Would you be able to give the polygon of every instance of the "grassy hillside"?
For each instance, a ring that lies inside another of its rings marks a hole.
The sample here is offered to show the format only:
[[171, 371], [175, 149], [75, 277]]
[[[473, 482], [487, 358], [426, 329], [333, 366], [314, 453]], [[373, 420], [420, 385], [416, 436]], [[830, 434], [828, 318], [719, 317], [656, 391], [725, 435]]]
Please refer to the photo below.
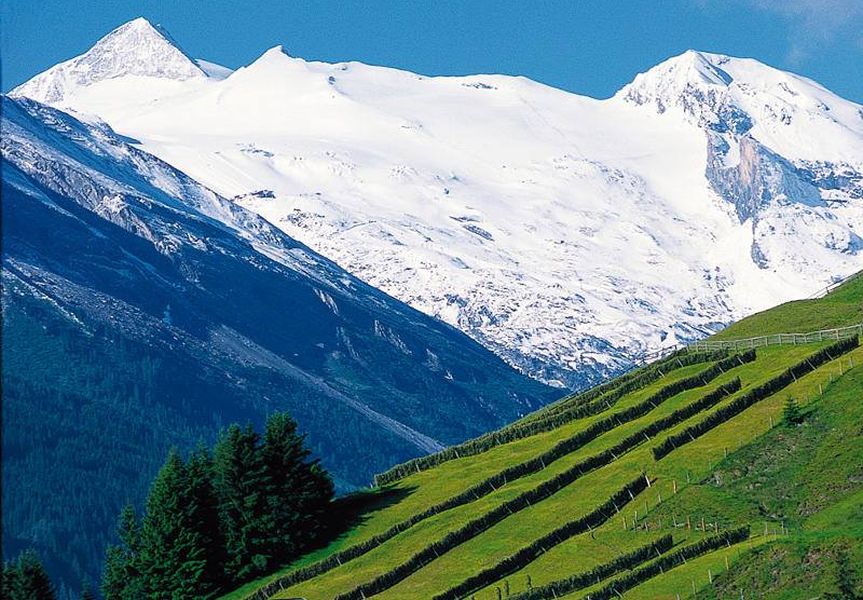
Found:
[[[328, 544], [268, 578], [240, 588], [226, 598], [410, 598], [540, 599], [545, 598], [646, 598], [830, 597], [846, 598], [863, 592], [863, 350], [855, 341], [770, 346], [739, 354], [684, 354], [667, 358], [583, 394], [566, 398], [495, 433], [385, 473], [380, 487], [345, 501], [353, 508], [344, 532]], [[863, 321], [863, 278], [856, 277], [823, 299], [787, 304], [746, 319], [717, 336], [727, 339], [849, 325]], [[782, 417], [789, 397], [800, 407], [798, 423], [787, 423]]]
[[740, 339], [778, 333], [792, 333], [813, 331], [863, 323], [863, 273], [858, 273], [828, 295], [821, 299], [792, 301], [766, 311], [749, 316], [733, 324], [711, 338], [717, 340]]

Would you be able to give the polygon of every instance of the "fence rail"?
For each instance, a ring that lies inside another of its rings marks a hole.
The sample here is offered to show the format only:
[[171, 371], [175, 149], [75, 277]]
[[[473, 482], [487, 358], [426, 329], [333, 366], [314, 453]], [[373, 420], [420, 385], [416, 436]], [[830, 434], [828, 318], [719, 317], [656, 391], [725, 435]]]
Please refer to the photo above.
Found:
[[696, 350], [741, 349], [755, 348], [768, 345], [805, 344], [827, 341], [835, 341], [863, 335], [863, 323], [852, 326], [801, 333], [780, 333], [735, 340], [702, 340], [691, 343], [688, 348]]
[[688, 345], [678, 344], [641, 355], [634, 361], [639, 365], [645, 365], [666, 357], [675, 352], [725, 350], [723, 349], [741, 350], [761, 347], [771, 345], [791, 345], [815, 343], [823, 341], [837, 341], [857, 336], [863, 337], [863, 323], [845, 327], [828, 329], [802, 333], [780, 333], [748, 338], [732, 340], [703, 340], [692, 342]]
[[822, 298], [837, 288], [858, 277], [863, 277], [863, 272], [858, 272], [841, 279], [839, 279], [819, 290], [806, 299], [817, 299]]
[[[863, 337], [863, 323], [847, 327], [803, 333], [784, 333], [737, 340], [714, 341], [710, 340], [699, 341], [688, 344], [677, 344], [641, 354], [634, 359], [635, 365], [642, 366], [664, 358], [676, 352], [684, 352], [691, 350], [749, 349], [768, 345], [787, 344], [800, 344], [831, 340], [836, 341], [857, 335]], [[859, 277], [863, 277], [863, 270], [835, 281], [811, 295], [806, 299], [816, 299], [824, 297], [834, 290], [848, 282]]]

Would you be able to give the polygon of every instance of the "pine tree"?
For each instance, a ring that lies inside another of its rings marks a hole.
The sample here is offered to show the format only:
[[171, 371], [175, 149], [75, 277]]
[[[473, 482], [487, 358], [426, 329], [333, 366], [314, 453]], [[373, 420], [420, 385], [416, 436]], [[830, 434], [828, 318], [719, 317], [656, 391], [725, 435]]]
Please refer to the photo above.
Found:
[[836, 557], [839, 594], [834, 596], [837, 598], [842, 598], [846, 600], [858, 600], [863, 598], [861, 595], [856, 593], [855, 574], [853, 567], [846, 548], [838, 548]]
[[2, 598], [7, 599], [11, 599], [13, 596], [14, 590], [17, 583], [17, 577], [18, 573], [16, 565], [12, 562], [6, 562], [3, 564], [2, 575], [2, 586], [0, 586], [2, 590]]
[[121, 511], [118, 526], [118, 534], [120, 541], [120, 545], [109, 546], [106, 553], [106, 558], [101, 587], [105, 600], [135, 600], [145, 596], [145, 589], [139, 561], [140, 539], [140, 527], [134, 508], [128, 503]]
[[225, 544], [219, 519], [219, 508], [213, 483], [213, 461], [211, 453], [205, 446], [200, 445], [190, 457], [188, 463], [189, 497], [190, 499], [188, 517], [189, 528], [196, 533], [206, 561], [204, 569], [201, 575], [202, 589], [216, 591], [224, 581], [224, 570], [226, 559]]
[[147, 502], [147, 507], [141, 530], [140, 562], [146, 586], [152, 598], [182, 598], [208, 595], [212, 591], [212, 582], [206, 581], [207, 565], [207, 552], [201, 535], [191, 525], [190, 514], [196, 510], [190, 491], [188, 470], [176, 450], [172, 450], [153, 483]]
[[275, 413], [267, 421], [262, 453], [267, 474], [266, 505], [272, 521], [269, 542], [270, 552], [284, 562], [296, 555], [320, 535], [325, 525], [326, 509], [333, 496], [333, 486], [328, 474], [321, 468], [317, 460], [310, 460], [310, 452], [304, 445], [304, 436], [298, 434], [296, 422], [286, 413]]
[[54, 588], [42, 563], [35, 551], [27, 550], [20, 555], [17, 560], [10, 564], [5, 565], [3, 571], [3, 597], [8, 600], [55, 600], [56, 596]]
[[799, 424], [802, 420], [802, 415], [799, 407], [794, 397], [790, 396], [786, 399], [783, 412], [783, 419], [787, 427], [790, 427]]
[[82, 586], [81, 597], [80, 595], [80, 600], [97, 600], [96, 596], [92, 590], [91, 586], [90, 586], [89, 582], [85, 581]]
[[325, 528], [327, 509], [334, 493], [332, 480], [316, 459], [312, 460], [294, 421], [286, 414], [279, 413], [269, 419], [264, 440], [249, 426], [233, 425], [221, 434], [212, 454], [201, 444], [186, 463], [173, 449], [151, 486], [143, 518], [139, 524], [132, 507], [126, 507], [121, 514], [119, 528], [120, 544], [108, 548], [102, 586], [106, 600], [168, 599], [189, 597], [206, 598], [214, 596], [226, 582], [234, 583], [264, 572], [274, 566], [274, 559], [285, 561], [306, 548]]
[[172, 589], [174, 575], [179, 568], [179, 559], [175, 546], [182, 532], [182, 510], [180, 506], [182, 489], [187, 485], [185, 467], [175, 449], [172, 449], [165, 463], [158, 473], [151, 487], [146, 504], [146, 510], [142, 521], [139, 554], [141, 569], [147, 587], [151, 594], [158, 598], [169, 597]]
[[267, 490], [270, 486], [262, 457], [258, 434], [249, 426], [242, 428], [233, 424], [221, 435], [214, 452], [213, 466], [214, 476], [213, 482], [219, 505], [219, 515], [227, 553], [225, 572], [229, 579], [242, 580], [256, 574], [265, 572], [271, 564], [271, 556], [267, 547], [272, 523], [266, 505]]
[[112, 545], [107, 548], [106, 553], [105, 564], [102, 577], [101, 588], [105, 600], [126, 600], [128, 597], [126, 593], [127, 586], [126, 571], [127, 562], [123, 548], [116, 545]]

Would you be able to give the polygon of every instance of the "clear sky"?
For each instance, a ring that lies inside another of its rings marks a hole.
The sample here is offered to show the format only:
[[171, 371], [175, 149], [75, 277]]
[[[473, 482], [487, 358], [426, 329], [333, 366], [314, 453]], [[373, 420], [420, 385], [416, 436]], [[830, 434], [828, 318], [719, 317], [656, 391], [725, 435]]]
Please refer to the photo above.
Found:
[[2, 89], [6, 91], [49, 66], [83, 52], [111, 29], [139, 15], [164, 26], [189, 54], [234, 68], [250, 63], [268, 48], [281, 43], [292, 56], [331, 62], [351, 60], [406, 69], [425, 74], [505, 73], [524, 76], [571, 91], [601, 98], [608, 97], [640, 71], [689, 48], [756, 58], [771, 65], [806, 75], [848, 99], [863, 103], [863, 0], [595, 0], [541, 1], [477, 0], [314, 2], [295, 0], [260, 0], [244, 2], [185, 0], [114, 0], [110, 1], [8, 0], [0, 3], [0, 59], [2, 63]]

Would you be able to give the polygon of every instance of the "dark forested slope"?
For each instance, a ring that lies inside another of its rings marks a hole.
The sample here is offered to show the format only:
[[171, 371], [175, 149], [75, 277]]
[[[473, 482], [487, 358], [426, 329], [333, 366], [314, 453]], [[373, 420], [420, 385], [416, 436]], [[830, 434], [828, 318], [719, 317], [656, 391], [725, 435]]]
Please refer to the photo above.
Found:
[[135, 147], [103, 125], [85, 123], [34, 102], [3, 98], [3, 527], [5, 552], [36, 545], [54, 573], [65, 577], [98, 576], [98, 559], [123, 501], [140, 501], [169, 444], [190, 447], [199, 439], [211, 440], [222, 425], [231, 421], [261, 423], [267, 413], [285, 409], [293, 415], [342, 490], [369, 483], [372, 474], [392, 464], [494, 428], [550, 400], [557, 392], [522, 376], [463, 334], [415, 311], [368, 286], [252, 215]]

